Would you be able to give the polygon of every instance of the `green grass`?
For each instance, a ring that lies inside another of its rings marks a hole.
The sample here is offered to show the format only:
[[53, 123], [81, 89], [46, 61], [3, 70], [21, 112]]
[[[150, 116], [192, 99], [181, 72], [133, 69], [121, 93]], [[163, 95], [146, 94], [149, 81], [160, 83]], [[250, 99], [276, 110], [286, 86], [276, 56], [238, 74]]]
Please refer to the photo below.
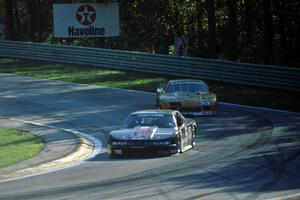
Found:
[[[156, 88], [171, 79], [179, 79], [185, 77], [179, 77], [129, 71], [98, 68], [94, 67], [65, 64], [40, 61], [9, 59], [2, 58], [0, 61], [0, 72], [6, 73], [10, 73], [53, 80], [58, 80], [104, 86], [155, 92]], [[256, 106], [277, 109], [300, 112], [299, 100], [296, 96], [295, 92], [273, 89], [259, 87], [240, 85], [214, 81], [205, 80], [204, 76], [202, 80], [206, 81], [212, 91], [216, 93], [219, 101], [239, 104]]]
[[63, 64], [59, 63], [53, 63], [37, 61], [20, 60], [6, 59], [0, 59], [0, 72], [5, 73], [11, 73], [19, 75], [36, 77], [41, 78], [53, 80], [60, 80], [69, 82], [73, 82], [97, 85], [100, 86], [104, 86], [139, 90], [154, 91], [157, 86], [167, 80], [167, 76], [159, 76], [151, 74], [146, 74], [138, 72], [124, 71], [108, 69], [100, 69], [95, 67], [72, 65]]
[[44, 145], [41, 139], [36, 136], [33, 135], [26, 131], [21, 131], [13, 129], [1, 128], [0, 129], [0, 168], [2, 168], [13, 164], [30, 158], [33, 157], [39, 153], [43, 150]]

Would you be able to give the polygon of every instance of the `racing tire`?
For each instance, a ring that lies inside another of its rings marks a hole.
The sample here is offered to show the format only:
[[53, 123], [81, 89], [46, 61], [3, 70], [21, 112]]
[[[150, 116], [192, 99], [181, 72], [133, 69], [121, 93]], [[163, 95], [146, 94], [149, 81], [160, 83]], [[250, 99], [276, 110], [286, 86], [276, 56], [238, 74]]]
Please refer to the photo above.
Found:
[[178, 141], [177, 142], [177, 153], [183, 153], [183, 145], [181, 141], [181, 136], [180, 136]]
[[195, 141], [195, 133], [192, 133], [192, 139], [191, 144], [192, 148], [194, 148], [196, 144]]
[[196, 144], [195, 141], [197, 130], [197, 129], [194, 125], [193, 129], [194, 131], [192, 133], [192, 140], [191, 144], [192, 148], [194, 148]]

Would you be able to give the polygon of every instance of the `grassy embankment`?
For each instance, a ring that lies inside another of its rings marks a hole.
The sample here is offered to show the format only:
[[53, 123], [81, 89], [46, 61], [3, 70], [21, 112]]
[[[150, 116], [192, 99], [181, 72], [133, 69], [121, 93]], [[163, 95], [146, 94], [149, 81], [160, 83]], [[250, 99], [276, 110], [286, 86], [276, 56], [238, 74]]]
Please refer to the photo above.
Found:
[[21, 131], [13, 129], [1, 128], [0, 129], [0, 168], [2, 168], [13, 164], [30, 158], [33, 157], [42, 151], [44, 147], [44, 145], [42, 141], [39, 137], [33, 135], [26, 131]]
[[[94, 67], [55, 63], [40, 61], [9, 59], [0, 59], [0, 72], [16, 74], [25, 76], [29, 76], [47, 79], [81, 83], [129, 89], [154, 92], [158, 86], [170, 79], [178, 79], [184, 77], [178, 77], [128, 71], [105, 69], [101, 69]], [[295, 92], [273, 89], [249, 86], [225, 83], [223, 82], [209, 81], [203, 78], [209, 86], [211, 90], [217, 94], [219, 101], [247, 105], [277, 109], [300, 112], [300, 107]]]

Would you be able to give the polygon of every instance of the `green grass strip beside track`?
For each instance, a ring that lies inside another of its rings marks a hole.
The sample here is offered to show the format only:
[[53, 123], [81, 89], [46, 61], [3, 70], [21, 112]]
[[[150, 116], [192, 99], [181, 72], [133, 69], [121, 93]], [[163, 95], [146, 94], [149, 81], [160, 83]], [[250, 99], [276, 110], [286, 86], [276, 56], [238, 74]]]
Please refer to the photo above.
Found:
[[0, 168], [2, 168], [13, 164], [21, 161], [26, 160], [37, 155], [38, 154], [42, 151], [44, 147], [44, 143], [43, 142], [39, 137], [35, 136], [29, 132], [25, 131], [16, 130], [14, 129], [0, 128]]

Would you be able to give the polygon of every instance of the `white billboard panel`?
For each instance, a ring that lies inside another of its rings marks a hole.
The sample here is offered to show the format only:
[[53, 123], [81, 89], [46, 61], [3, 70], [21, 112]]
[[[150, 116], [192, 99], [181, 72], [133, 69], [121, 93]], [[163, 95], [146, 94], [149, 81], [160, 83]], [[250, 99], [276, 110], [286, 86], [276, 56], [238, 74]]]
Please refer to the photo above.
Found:
[[54, 37], [58, 38], [81, 37], [102, 37], [119, 36], [119, 3], [83, 3], [81, 4], [77, 3], [75, 4], [53, 4], [53, 15], [54, 33]]

